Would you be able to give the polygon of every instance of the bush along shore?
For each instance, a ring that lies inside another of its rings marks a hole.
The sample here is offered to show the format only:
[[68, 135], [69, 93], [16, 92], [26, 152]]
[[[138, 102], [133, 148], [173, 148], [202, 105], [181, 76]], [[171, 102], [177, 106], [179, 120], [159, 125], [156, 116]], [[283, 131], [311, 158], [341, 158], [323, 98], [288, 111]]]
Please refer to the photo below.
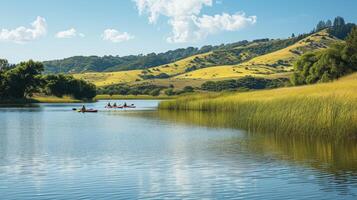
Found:
[[85, 81], [76, 79], [69, 75], [43, 75], [43, 63], [32, 61], [22, 62], [17, 65], [11, 65], [5, 60], [0, 59], [0, 104], [18, 104], [42, 102], [68, 102], [91, 101], [96, 95], [96, 86]]
[[357, 137], [357, 72], [334, 82], [317, 84], [313, 85], [252, 92], [203, 95], [196, 95], [188, 96], [174, 100], [161, 102], [159, 108], [165, 110], [170, 110], [201, 111], [214, 113], [219, 112], [227, 113], [235, 118], [235, 122], [237, 126], [252, 132], [260, 132], [312, 136], [322, 136], [334, 138]]

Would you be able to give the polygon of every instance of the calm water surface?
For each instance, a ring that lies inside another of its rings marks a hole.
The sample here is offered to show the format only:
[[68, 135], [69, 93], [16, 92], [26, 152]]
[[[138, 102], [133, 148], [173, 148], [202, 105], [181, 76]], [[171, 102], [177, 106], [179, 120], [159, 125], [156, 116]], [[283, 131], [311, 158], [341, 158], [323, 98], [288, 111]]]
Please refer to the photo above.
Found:
[[104, 109], [105, 102], [101, 101], [86, 106], [100, 109], [99, 113], [90, 113], [82, 114], [70, 110], [75, 107], [79, 104], [44, 104], [34, 107], [0, 108], [0, 199], [177, 199], [338, 199], [357, 199], [357, 141], [329, 141], [318, 139], [279, 137], [267, 134], [248, 134], [241, 130], [234, 128], [234, 123], [228, 115], [210, 115], [199, 113], [179, 113], [156, 111], [157, 101], [127, 101], [138, 105], [137, 109], [129, 111], [109, 111]]

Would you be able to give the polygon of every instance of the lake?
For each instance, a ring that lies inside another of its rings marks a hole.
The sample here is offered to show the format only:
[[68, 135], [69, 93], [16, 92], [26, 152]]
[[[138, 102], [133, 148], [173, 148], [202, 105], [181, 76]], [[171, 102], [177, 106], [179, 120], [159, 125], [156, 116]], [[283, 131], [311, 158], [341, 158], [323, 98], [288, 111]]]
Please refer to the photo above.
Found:
[[353, 140], [341, 141], [330, 141], [323, 138], [297, 138], [268, 134], [248, 133], [238, 128], [228, 114], [189, 113], [162, 111], [156, 111], [158, 100], [126, 100], [138, 106], [135, 110], [104, 110], [106, 101], [86, 104], [86, 107], [99, 109], [99, 113], [76, 113], [71, 108], [79, 108], [81, 104], [41, 104], [24, 107], [0, 108], [0, 199], [187, 199], [357, 199], [357, 142]]

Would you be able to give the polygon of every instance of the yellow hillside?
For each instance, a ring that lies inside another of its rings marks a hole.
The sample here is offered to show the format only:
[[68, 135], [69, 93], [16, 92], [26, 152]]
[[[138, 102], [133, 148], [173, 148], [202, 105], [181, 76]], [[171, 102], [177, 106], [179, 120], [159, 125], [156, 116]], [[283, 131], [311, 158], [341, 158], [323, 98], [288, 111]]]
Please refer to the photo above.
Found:
[[290, 63], [294, 61], [301, 54], [305, 52], [310, 51], [318, 50], [322, 48], [327, 48], [332, 43], [336, 42], [336, 38], [331, 38], [327, 32], [328, 31], [321, 31], [310, 36], [302, 40], [295, 44], [281, 50], [251, 59], [251, 60], [241, 65], [244, 66], [268, 66], [276, 64], [279, 68], [284, 66], [280, 63]]
[[[190, 62], [197, 57], [203, 58], [210, 53], [205, 53], [186, 58], [169, 64], [156, 67], [145, 70], [120, 71], [118, 72], [94, 72], [78, 74], [74, 74], [74, 77], [88, 81], [93, 83], [97, 86], [104, 86], [116, 84], [127, 83], [132, 83], [137, 82], [141, 80], [142, 81], [141, 77], [139, 75], [146, 73], [148, 74], [157, 75], [161, 73], [165, 73], [169, 75], [174, 75], [183, 73], [188, 66], [190, 66]], [[158, 80], [161, 84], [163, 81]], [[150, 82], [149, 80], [143, 82]], [[164, 81], [165, 83], [168, 81]], [[179, 84], [182, 85], [182, 83]]]
[[233, 78], [237, 78], [249, 75], [254, 76], [269, 76], [273, 75], [275, 76], [280, 74], [284, 77], [288, 72], [292, 71], [292, 64], [299, 56], [305, 52], [310, 51], [314, 51], [326, 48], [333, 43], [336, 42], [336, 38], [331, 38], [326, 31], [322, 31], [306, 38], [302, 40], [295, 44], [281, 50], [264, 55], [256, 57], [246, 62], [237, 65], [233, 65], [221, 66], [205, 68], [194, 71], [180, 75], [174, 78], [183, 79], [212, 79]]
[[82, 79], [93, 83], [98, 86], [104, 86], [122, 83], [125, 83], [134, 82], [140, 79], [139, 75], [141, 74], [142, 70], [133, 70], [131, 71], [110, 72], [104, 73], [92, 73], [74, 74], [74, 78]]
[[191, 72], [180, 75], [175, 77], [177, 79], [215, 79], [234, 78], [243, 77], [248, 75], [255, 76], [265, 76], [270, 75], [274, 73], [274, 71], [268, 68], [259, 68], [252, 69], [241, 67], [237, 65], [238, 66], [220, 66], [205, 68]]
[[[141, 83], [150, 83], [162, 85], [168, 85], [172, 82], [179, 87], [190, 84], [182, 83], [188, 80], [189, 78], [193, 85], [197, 85], [203, 81], [212, 79], [215, 80], [237, 78], [243, 77], [248, 75], [262, 77], [262, 76], [275, 77], [287, 76], [292, 70], [292, 65], [296, 58], [305, 52], [310, 51], [315, 51], [327, 47], [338, 40], [331, 38], [326, 31], [321, 31], [300, 41], [295, 44], [281, 50], [264, 55], [256, 57], [246, 62], [236, 65], [214, 66], [200, 69], [189, 72], [184, 72], [195, 64], [195, 59], [200, 59], [200, 62], [206, 63], [207, 57], [213, 52], [195, 55], [169, 64], [142, 70], [125, 71], [101, 73], [93, 73], [75, 74], [74, 77], [86, 80], [95, 84], [98, 86], [104, 86], [123, 83], [128, 83], [132, 84]], [[168, 74], [172, 78], [161, 80], [157, 79], [153, 80], [143, 80], [139, 75], [158, 75], [162, 73]], [[250, 57], [244, 51], [240, 56], [244, 59]], [[259, 43], [252, 43], [248, 45], [251, 47], [256, 45]], [[227, 54], [225, 58], [230, 59], [230, 54]], [[236, 47], [240, 49], [245, 47]]]
[[196, 58], [205, 58], [205, 56], [209, 55], [211, 52], [207, 53], [201, 54], [196, 55], [183, 59], [177, 61], [169, 64], [156, 67], [152, 68], [149, 69], [150, 74], [152, 74], [156, 75], [161, 73], [165, 73], [171, 76], [174, 75], [180, 74], [185, 72], [186, 68], [188, 68], [190, 65], [191, 61], [192, 61]]

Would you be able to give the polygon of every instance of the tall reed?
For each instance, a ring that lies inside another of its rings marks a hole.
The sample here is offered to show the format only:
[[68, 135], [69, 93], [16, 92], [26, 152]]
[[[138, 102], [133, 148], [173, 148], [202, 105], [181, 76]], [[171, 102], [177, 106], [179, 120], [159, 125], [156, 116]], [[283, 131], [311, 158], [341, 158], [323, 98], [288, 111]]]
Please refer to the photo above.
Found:
[[321, 84], [299, 87], [284, 88], [272, 90], [259, 91], [243, 93], [234, 93], [207, 95], [202, 94], [185, 97], [170, 101], [160, 102], [159, 109], [176, 110], [192, 110], [210, 112], [213, 114], [216, 112], [225, 113], [230, 116], [235, 118], [237, 125], [250, 131], [255, 132], [269, 132], [283, 134], [303, 135], [333, 137], [357, 137], [357, 73], [343, 79], [331, 83]]

